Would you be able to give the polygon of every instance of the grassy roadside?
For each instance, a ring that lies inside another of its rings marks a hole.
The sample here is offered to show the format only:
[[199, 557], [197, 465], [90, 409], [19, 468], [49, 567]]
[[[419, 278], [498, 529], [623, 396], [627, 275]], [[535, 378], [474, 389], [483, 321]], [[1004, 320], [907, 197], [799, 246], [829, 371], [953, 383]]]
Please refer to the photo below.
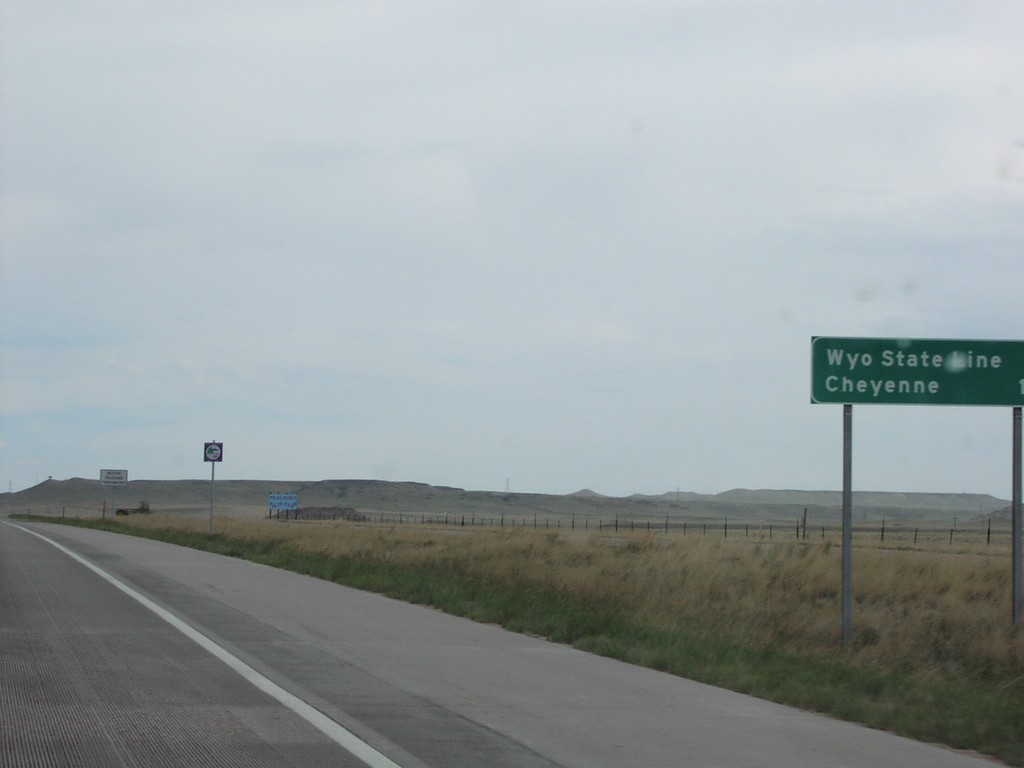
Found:
[[992, 755], [1015, 765], [1024, 765], [1024, 635], [1008, 627], [1009, 564], [1001, 559], [920, 552], [857, 551], [859, 579], [855, 572], [855, 647], [847, 653], [838, 649], [836, 553], [825, 546], [712, 543], [660, 536], [575, 537], [533, 531], [456, 533], [367, 526], [218, 522], [222, 534], [206, 535], [202, 521], [134, 517], [130, 522], [50, 520], [148, 537], [280, 567], [549, 638], [585, 650], [933, 742]]

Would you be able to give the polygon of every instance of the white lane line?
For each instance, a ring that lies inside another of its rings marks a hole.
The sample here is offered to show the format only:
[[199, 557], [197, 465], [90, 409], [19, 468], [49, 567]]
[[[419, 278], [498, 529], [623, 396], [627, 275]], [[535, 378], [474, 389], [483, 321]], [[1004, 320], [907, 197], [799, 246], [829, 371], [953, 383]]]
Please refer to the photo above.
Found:
[[373, 768], [402, 768], [400, 766], [348, 730], [307, 703], [284, 689], [207, 637], [146, 597], [63, 545], [41, 534], [11, 523], [6, 524], [37, 537], [50, 544], [80, 563], [144, 606], [234, 670], [252, 684], [272, 697], [304, 719], [331, 739]]

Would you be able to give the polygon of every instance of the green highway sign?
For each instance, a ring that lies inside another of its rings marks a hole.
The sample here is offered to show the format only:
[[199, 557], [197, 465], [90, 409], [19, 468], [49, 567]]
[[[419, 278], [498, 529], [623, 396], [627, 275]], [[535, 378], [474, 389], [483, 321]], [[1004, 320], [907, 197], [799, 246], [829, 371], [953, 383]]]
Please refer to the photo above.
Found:
[[812, 337], [812, 403], [1019, 406], [1024, 406], [1024, 341], [874, 338]]

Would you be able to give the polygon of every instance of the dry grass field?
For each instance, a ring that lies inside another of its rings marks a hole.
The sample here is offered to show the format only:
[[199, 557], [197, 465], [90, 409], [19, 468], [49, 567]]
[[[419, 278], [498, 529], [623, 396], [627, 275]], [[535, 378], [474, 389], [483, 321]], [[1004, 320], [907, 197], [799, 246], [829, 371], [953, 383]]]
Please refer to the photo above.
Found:
[[[439, 563], [472, 577], [577, 594], [598, 602], [630, 606], [635, 616], [650, 625], [672, 627], [685, 624], [697, 632], [784, 646], [798, 653], [834, 654], [839, 644], [840, 550], [831, 540], [774, 541], [641, 532], [513, 529], [370, 525], [341, 522], [290, 522], [217, 519], [217, 532], [242, 540], [284, 542], [298, 550], [338, 557], [371, 558], [410, 568]], [[1024, 689], [1024, 632], [1013, 631], [1010, 620], [1011, 588], [1009, 547], [973, 545], [950, 548], [945, 541], [921, 541], [916, 548], [892, 538], [882, 543], [872, 534], [854, 542], [854, 657], [866, 663], [927, 675], [942, 675], [964, 664]], [[154, 516], [128, 518], [129, 526], [173, 528], [203, 533], [207, 524], [203, 519]]]

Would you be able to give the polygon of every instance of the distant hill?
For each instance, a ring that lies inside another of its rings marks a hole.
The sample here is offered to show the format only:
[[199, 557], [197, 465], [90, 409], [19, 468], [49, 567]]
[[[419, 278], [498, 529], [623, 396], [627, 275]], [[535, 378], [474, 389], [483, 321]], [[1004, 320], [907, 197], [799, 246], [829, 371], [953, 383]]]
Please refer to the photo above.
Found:
[[[215, 512], [222, 515], [253, 518], [266, 517], [268, 493], [297, 493], [301, 508], [356, 510], [359, 514], [399, 514], [412, 517], [447, 516], [471, 519], [612, 519], [661, 521], [671, 519], [790, 521], [801, 517], [805, 508], [812, 519], [823, 521], [839, 520], [842, 500], [840, 491], [772, 490], [737, 489], [710, 495], [688, 492], [610, 497], [585, 489], [566, 495], [474, 491], [419, 483], [353, 479], [310, 481], [230, 480], [215, 482]], [[146, 500], [154, 513], [201, 515], [210, 513], [210, 482], [203, 480], [133, 480], [124, 488], [106, 488], [96, 480], [76, 478], [65, 480], [48, 480], [17, 493], [0, 493], [0, 514], [23, 512], [55, 515], [92, 516], [121, 507], [133, 507]], [[960, 518], [964, 521], [1008, 508], [1009, 502], [985, 494], [892, 493], [858, 491], [852, 495], [856, 520], [895, 519], [916, 520]]]
[[[903, 493], [887, 492], [854, 491], [853, 498], [855, 505], [913, 510], [990, 512], [1006, 502], [989, 495], [969, 494]], [[806, 505], [815, 506], [842, 506], [842, 493], [838, 491], [767, 490], [733, 489], [716, 495], [716, 499], [733, 503]]]

